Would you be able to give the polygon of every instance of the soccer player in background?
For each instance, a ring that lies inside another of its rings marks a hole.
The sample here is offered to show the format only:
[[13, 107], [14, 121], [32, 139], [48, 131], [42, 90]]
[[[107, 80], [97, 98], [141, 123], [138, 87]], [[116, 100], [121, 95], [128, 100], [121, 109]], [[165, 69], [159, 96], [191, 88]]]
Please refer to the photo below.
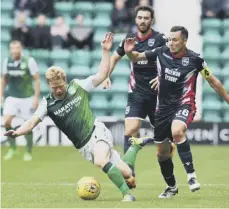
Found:
[[15, 137], [30, 133], [35, 126], [40, 122], [41, 122], [46, 115], [50, 117], [61, 131], [66, 134], [73, 144], [87, 160], [91, 161], [105, 172], [111, 180], [119, 189], [123, 196], [123, 201], [133, 201], [136, 199], [131, 195], [129, 187], [135, 187], [135, 180], [132, 175], [132, 171], [129, 166], [134, 167], [137, 152], [142, 148], [138, 145], [132, 145], [122, 160], [119, 155], [113, 148], [113, 139], [111, 133], [102, 122], [99, 121], [95, 118], [89, 105], [89, 100], [88, 95], [90, 91], [101, 84], [107, 77], [110, 67], [110, 51], [113, 41], [113, 34], [108, 32], [101, 44], [102, 48], [102, 58], [98, 73], [89, 77], [84, 80], [73, 79], [67, 86], [66, 79], [66, 75], [63, 69], [53, 66], [48, 69], [46, 73], [46, 79], [51, 89], [51, 93], [44, 97], [41, 103], [31, 119], [26, 121], [21, 127], [16, 130], [11, 130], [5, 133], [6, 136]]
[[[141, 125], [141, 121], [145, 119], [148, 115], [151, 125], [154, 126], [154, 117], [157, 100], [157, 91], [151, 87], [151, 82], [156, 80], [157, 75], [156, 60], [132, 62], [131, 63], [131, 71], [129, 83], [129, 88], [127, 105], [125, 113], [125, 126], [124, 149], [124, 153], [127, 151], [130, 145], [129, 138], [133, 136], [136, 137], [138, 136]], [[154, 15], [154, 10], [149, 6], [141, 6], [136, 8], [136, 16], [135, 20], [138, 30], [135, 34], [128, 34], [127, 37], [135, 37], [136, 41], [134, 50], [139, 52], [143, 52], [147, 50], [151, 50], [157, 47], [163, 46], [167, 40], [165, 36], [157, 31], [153, 30], [151, 27], [155, 20]], [[115, 53], [111, 57], [111, 64], [109, 76], [110, 77], [118, 61], [125, 55], [124, 46], [124, 39], [119, 45]], [[111, 88], [111, 83], [110, 78], [108, 78], [105, 83], [105, 88]]]
[[[196, 111], [195, 101], [196, 85], [197, 77], [199, 73], [205, 78], [213, 89], [229, 104], [229, 95], [219, 80], [212, 74], [203, 58], [202, 58], [196, 53], [186, 48], [188, 37], [188, 32], [186, 28], [181, 26], [175, 26], [171, 28], [169, 38], [169, 47], [165, 46], [161, 47], [141, 53], [134, 51], [135, 45], [135, 38], [127, 38], [124, 45], [125, 51], [131, 60], [135, 61], [148, 60], [148, 61], [157, 59], [157, 63], [159, 76], [159, 87], [158, 102], [155, 117], [155, 133], [154, 140], [156, 144], [158, 160], [164, 179], [168, 186], [163, 193], [159, 195], [159, 198], [169, 198], [178, 193], [178, 189], [173, 171], [173, 163], [170, 154], [170, 150], [169, 141], [172, 140], [177, 144], [177, 149], [181, 160], [187, 173], [187, 178], [189, 187], [192, 192], [200, 189], [200, 185], [197, 180], [194, 168], [192, 155], [189, 144], [185, 137], [185, 132], [188, 126], [192, 121]], [[138, 144], [144, 145], [144, 140], [138, 142]]]
[[[14, 128], [14, 118], [17, 117], [21, 118], [22, 122], [21, 124], [30, 117], [37, 108], [39, 103], [40, 87], [40, 80], [36, 61], [32, 57], [23, 55], [21, 42], [17, 41], [11, 41], [10, 46], [10, 52], [11, 56], [5, 59], [3, 66], [1, 82], [1, 103], [5, 102], [4, 103], [3, 110], [4, 121], [4, 125], [7, 131]], [[29, 132], [25, 137], [27, 141], [26, 152], [24, 155], [24, 160], [28, 161], [32, 160], [32, 155], [31, 155], [33, 143], [33, 133]], [[7, 153], [4, 157], [5, 160], [10, 160], [16, 153], [16, 143], [14, 138], [8, 137], [8, 142], [10, 143], [10, 147]], [[8, 97], [4, 100], [4, 90], [7, 85], [8, 89]]]

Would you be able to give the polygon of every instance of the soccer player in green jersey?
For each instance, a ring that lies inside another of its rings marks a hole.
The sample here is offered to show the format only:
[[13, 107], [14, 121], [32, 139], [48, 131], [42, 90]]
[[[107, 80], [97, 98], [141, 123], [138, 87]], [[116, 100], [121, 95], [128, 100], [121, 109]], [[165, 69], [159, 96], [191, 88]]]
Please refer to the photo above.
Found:
[[[36, 62], [33, 58], [28, 56], [24, 56], [22, 52], [22, 44], [18, 41], [12, 41], [10, 44], [10, 50], [11, 56], [4, 60], [2, 75], [1, 78], [1, 104], [4, 101], [3, 113], [4, 117], [4, 125], [7, 131], [13, 128], [22, 124], [26, 120], [30, 118], [34, 110], [36, 110], [38, 106], [39, 101], [40, 89], [40, 81], [38, 72], [38, 68]], [[26, 152], [24, 156], [24, 161], [29, 161], [33, 159], [31, 154], [33, 142], [33, 136], [32, 131], [25, 136], [27, 143], [27, 147]], [[5, 160], [9, 160], [15, 155], [16, 151], [16, 146], [15, 139], [9, 137], [8, 140], [10, 144], [10, 148], [7, 153], [4, 157]], [[7, 85], [8, 89], [8, 97], [4, 100], [4, 90]], [[20, 118], [21, 124], [15, 124], [14, 122], [16, 117]]]
[[86, 159], [92, 162], [106, 173], [111, 180], [119, 189], [123, 196], [123, 201], [134, 201], [135, 199], [130, 192], [130, 186], [135, 187], [135, 180], [132, 174], [137, 152], [140, 150], [140, 145], [132, 145], [129, 150], [121, 160], [120, 155], [113, 149], [113, 139], [111, 133], [102, 122], [99, 121], [95, 118], [89, 105], [88, 93], [93, 89], [98, 86], [106, 79], [109, 72], [110, 64], [110, 51], [113, 41], [113, 33], [107, 33], [101, 44], [102, 48], [102, 57], [98, 73], [89, 77], [84, 80], [73, 79], [67, 86], [66, 79], [66, 75], [63, 69], [53, 66], [48, 69], [46, 73], [46, 79], [51, 89], [51, 93], [45, 97], [32, 118], [24, 123], [21, 127], [16, 130], [11, 130], [5, 133], [6, 136], [16, 137], [30, 133], [35, 126], [47, 115], [51, 118], [60, 130], [67, 135], [74, 145]]

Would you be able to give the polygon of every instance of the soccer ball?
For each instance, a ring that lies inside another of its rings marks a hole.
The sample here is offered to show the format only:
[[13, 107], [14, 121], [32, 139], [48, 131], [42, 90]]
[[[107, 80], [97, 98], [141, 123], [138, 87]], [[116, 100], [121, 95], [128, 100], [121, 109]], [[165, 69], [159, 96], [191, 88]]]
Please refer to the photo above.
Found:
[[84, 177], [80, 179], [77, 184], [77, 193], [80, 198], [84, 200], [94, 200], [98, 197], [100, 193], [101, 187], [99, 183], [95, 178], [91, 177]]

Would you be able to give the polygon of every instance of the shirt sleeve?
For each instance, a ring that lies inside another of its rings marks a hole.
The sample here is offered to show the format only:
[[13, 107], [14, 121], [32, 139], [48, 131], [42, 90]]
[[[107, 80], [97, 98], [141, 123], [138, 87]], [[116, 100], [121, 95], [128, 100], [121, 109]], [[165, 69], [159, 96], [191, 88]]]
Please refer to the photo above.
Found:
[[34, 58], [30, 57], [28, 61], [28, 68], [29, 66], [30, 73], [32, 76], [38, 73], [38, 67], [36, 62]]
[[92, 81], [94, 76], [94, 75], [90, 76], [88, 78], [80, 80], [78, 79], [74, 79], [74, 83], [75, 82], [79, 85], [85, 90], [89, 92], [95, 88], [95, 86], [94, 86]]
[[8, 59], [6, 58], [3, 63], [2, 74], [7, 74], [7, 65]]
[[163, 34], [161, 34], [160, 37], [159, 41], [160, 45], [161, 46], [165, 45], [168, 41], [168, 38]]
[[198, 55], [196, 62], [197, 67], [197, 71], [201, 73], [201, 74], [204, 78], [208, 78], [211, 74], [212, 76], [211, 70], [208, 68], [207, 64], [204, 59], [199, 56]]
[[124, 56], [125, 55], [124, 44], [124, 40], [122, 40], [119, 45], [117, 49], [116, 50], [117, 54], [120, 56]]
[[145, 51], [145, 55], [148, 61], [149, 60], [155, 60], [158, 55], [159, 52], [161, 48], [159, 47], [152, 50], [149, 50]]
[[47, 114], [47, 100], [44, 98], [43, 98], [37, 109], [34, 114], [34, 115], [39, 117], [41, 121], [42, 121]]

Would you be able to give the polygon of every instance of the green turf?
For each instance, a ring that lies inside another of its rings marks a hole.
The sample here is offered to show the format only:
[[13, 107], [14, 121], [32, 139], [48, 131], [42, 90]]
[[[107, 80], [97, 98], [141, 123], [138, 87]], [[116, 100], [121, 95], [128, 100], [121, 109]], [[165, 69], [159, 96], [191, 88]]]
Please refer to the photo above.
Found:
[[[100, 208], [105, 207], [126, 207], [130, 208], [165, 207], [181, 208], [186, 207], [192, 208], [197, 207], [201, 208], [205, 207], [212, 208], [214, 207], [229, 208], [229, 146], [220, 147], [214, 146], [192, 146], [198, 178], [202, 186], [200, 191], [195, 193], [190, 192], [186, 183], [186, 175], [177, 154], [174, 156], [175, 166], [175, 172], [179, 185], [179, 194], [172, 199], [164, 200], [157, 199], [158, 194], [162, 192], [165, 187], [165, 185], [160, 174], [159, 168], [156, 160], [154, 147], [147, 147], [139, 153], [136, 166], [137, 180], [137, 187], [133, 193], [138, 201], [129, 203], [125, 202], [120, 202], [121, 196], [118, 190], [111, 183], [104, 173], [83, 159], [73, 147], [53, 147], [35, 148], [33, 156], [34, 158], [32, 162], [26, 162], [22, 161], [24, 148], [19, 149], [20, 153], [17, 157], [8, 162], [2, 161], [2, 207], [13, 208], [11, 207], [42, 208], [57, 208], [96, 207]], [[102, 188], [101, 193], [98, 199], [94, 201], [83, 201], [76, 196], [75, 185], [78, 180], [84, 176], [94, 176], [100, 181]], [[7, 152], [6, 147], [2, 147], [2, 156]]]

